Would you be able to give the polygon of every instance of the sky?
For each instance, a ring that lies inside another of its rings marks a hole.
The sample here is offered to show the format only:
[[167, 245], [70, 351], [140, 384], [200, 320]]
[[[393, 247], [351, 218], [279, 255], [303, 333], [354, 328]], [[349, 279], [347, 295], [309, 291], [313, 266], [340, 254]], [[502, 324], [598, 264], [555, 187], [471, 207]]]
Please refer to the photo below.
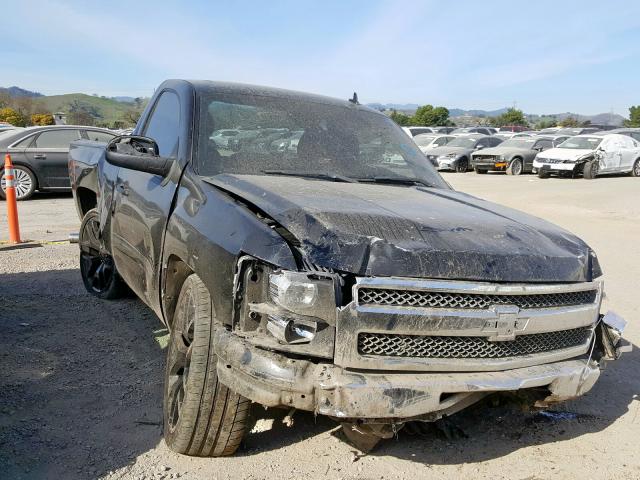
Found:
[[527, 1], [359, 1], [288, 1], [142, 1], [4, 0], [2, 8], [4, 22], [0, 32], [0, 86], [15, 85], [49, 95], [78, 92], [111, 96], [148, 96], [166, 78], [211, 79], [273, 86], [347, 98], [356, 90], [361, 102], [434, 104], [455, 108], [490, 110], [514, 105], [530, 114], [570, 112], [592, 114], [612, 111], [627, 116], [629, 106], [640, 104], [640, 2], [635, 0]]

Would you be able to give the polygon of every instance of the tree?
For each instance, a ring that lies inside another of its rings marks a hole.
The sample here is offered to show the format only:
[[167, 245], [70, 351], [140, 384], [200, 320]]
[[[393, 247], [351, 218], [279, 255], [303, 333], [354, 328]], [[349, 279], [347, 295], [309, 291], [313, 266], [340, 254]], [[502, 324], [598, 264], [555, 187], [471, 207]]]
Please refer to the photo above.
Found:
[[43, 114], [32, 114], [30, 118], [31, 120], [31, 124], [35, 126], [41, 126], [54, 125], [55, 123], [54, 117], [48, 113]]
[[445, 126], [450, 124], [449, 117], [449, 112], [447, 108], [443, 107], [434, 107], [431, 105], [426, 105], [419, 107], [414, 115], [411, 119], [412, 125], [429, 126]]
[[554, 118], [541, 118], [535, 125], [535, 129], [540, 130], [548, 128], [556, 127], [557, 125], [557, 120]]
[[559, 126], [566, 128], [574, 128], [579, 126], [580, 125], [579, 121], [573, 116], [569, 116], [559, 122]]
[[515, 108], [510, 108], [505, 112], [497, 117], [493, 117], [489, 120], [491, 124], [496, 127], [500, 127], [508, 125], [517, 125], [528, 126], [528, 123], [524, 115], [523, 111]]
[[627, 127], [640, 127], [640, 105], [636, 106], [631, 106], [629, 109], [629, 120], [624, 120], [624, 125]]
[[7, 107], [0, 109], [0, 121], [9, 123], [14, 126], [22, 127], [26, 126], [27, 122], [25, 117], [18, 111], [12, 108]]
[[394, 122], [401, 126], [406, 126], [411, 125], [411, 117], [405, 114], [400, 113], [395, 110], [392, 110], [390, 117]]

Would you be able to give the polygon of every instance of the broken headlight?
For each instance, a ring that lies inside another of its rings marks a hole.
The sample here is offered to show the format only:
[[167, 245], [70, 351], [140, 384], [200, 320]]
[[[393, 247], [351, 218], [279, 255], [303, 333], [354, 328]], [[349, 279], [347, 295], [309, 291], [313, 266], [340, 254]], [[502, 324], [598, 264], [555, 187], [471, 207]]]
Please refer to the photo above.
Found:
[[293, 313], [331, 320], [326, 316], [335, 317], [336, 301], [334, 281], [330, 278], [315, 277], [307, 273], [301, 272], [280, 271], [269, 274], [269, 294], [273, 303]]

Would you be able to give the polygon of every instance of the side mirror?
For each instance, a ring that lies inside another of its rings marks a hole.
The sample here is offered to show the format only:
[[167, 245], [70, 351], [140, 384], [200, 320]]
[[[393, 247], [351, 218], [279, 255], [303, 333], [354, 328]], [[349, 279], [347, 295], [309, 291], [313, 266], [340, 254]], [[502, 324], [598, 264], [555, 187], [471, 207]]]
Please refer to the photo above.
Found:
[[148, 173], [164, 177], [169, 173], [174, 159], [159, 156], [159, 149], [157, 143], [151, 138], [139, 136], [128, 135], [115, 137], [107, 144], [105, 158], [110, 164], [124, 168]]
[[480, 150], [486, 147], [484, 146], [486, 145], [479, 144], [481, 145], [477, 145], [476, 148], [476, 150]]

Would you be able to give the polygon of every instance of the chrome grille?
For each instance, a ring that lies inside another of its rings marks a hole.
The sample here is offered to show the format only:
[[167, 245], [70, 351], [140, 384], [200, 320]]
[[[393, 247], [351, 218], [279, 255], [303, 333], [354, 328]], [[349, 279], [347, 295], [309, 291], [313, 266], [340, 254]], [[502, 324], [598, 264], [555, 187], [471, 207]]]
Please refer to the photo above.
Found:
[[522, 309], [535, 308], [544, 308], [581, 305], [594, 303], [597, 297], [597, 290], [591, 290], [572, 292], [564, 292], [517, 295], [494, 294], [460, 293], [432, 291], [420, 291], [372, 288], [358, 288], [358, 302], [362, 305], [374, 305], [464, 309], [487, 309], [494, 305], [514, 305]]
[[490, 342], [485, 337], [398, 335], [394, 334], [362, 333], [358, 334], [358, 352], [363, 355], [456, 359], [469, 358], [509, 358], [546, 352], [584, 345], [590, 339], [592, 329], [583, 327], [574, 329], [517, 336], [513, 341]]

